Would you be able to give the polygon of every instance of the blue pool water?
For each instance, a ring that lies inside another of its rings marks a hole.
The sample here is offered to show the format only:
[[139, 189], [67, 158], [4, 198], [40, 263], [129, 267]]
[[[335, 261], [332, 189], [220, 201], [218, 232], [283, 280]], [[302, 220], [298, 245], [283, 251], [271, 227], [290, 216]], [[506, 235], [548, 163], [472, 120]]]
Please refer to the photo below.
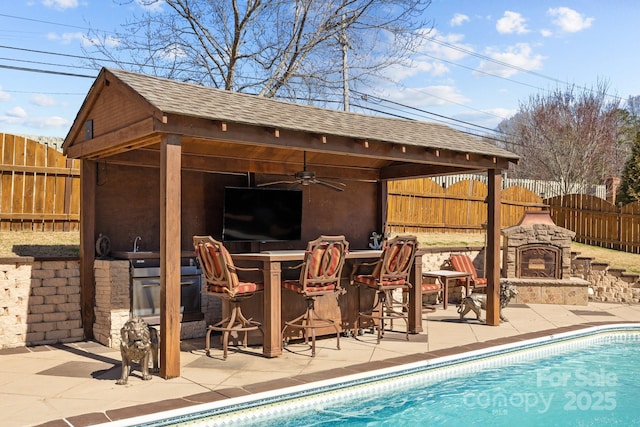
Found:
[[170, 414], [157, 414], [152, 418], [117, 425], [156, 426], [178, 425], [201, 426], [390, 426], [394, 427], [424, 425], [437, 426], [464, 426], [481, 425], [504, 426], [640, 426], [640, 328], [627, 325], [622, 327], [595, 327], [588, 330], [551, 337], [382, 370], [373, 373], [317, 383], [313, 386], [293, 387], [280, 394], [264, 393], [251, 398], [207, 404]]
[[269, 426], [415, 426], [419, 425], [440, 426], [462, 426], [481, 425], [504, 426], [592, 426], [615, 425], [623, 426], [640, 425], [640, 334], [633, 339], [623, 335], [547, 358], [535, 359], [497, 368], [489, 368], [478, 372], [464, 373], [454, 378], [437, 381], [418, 387], [410, 387], [381, 395], [367, 396], [365, 388], [362, 397], [325, 407], [319, 407], [303, 416], [274, 419], [262, 425]]

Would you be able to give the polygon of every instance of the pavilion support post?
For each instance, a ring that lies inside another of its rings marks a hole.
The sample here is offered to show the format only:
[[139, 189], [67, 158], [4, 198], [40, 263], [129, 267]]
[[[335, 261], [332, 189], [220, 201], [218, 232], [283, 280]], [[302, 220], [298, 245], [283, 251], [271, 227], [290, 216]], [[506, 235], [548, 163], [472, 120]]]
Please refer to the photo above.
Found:
[[487, 226], [487, 246], [485, 250], [487, 262], [487, 300], [486, 325], [498, 326], [500, 323], [499, 313], [500, 314], [500, 237], [501, 217], [501, 171], [498, 169], [488, 169], [488, 196], [487, 203], [488, 207]]
[[80, 232], [80, 282], [81, 316], [85, 339], [93, 339], [93, 326], [95, 322], [95, 296], [96, 294], [94, 272], [95, 252], [95, 224], [96, 200], [95, 195], [96, 189], [97, 171], [96, 162], [91, 160], [81, 160], [81, 209]]
[[160, 298], [160, 376], [166, 379], [180, 376], [180, 265], [181, 243], [181, 135], [170, 134], [163, 136], [160, 145], [160, 258], [161, 266], [160, 279], [161, 283]]

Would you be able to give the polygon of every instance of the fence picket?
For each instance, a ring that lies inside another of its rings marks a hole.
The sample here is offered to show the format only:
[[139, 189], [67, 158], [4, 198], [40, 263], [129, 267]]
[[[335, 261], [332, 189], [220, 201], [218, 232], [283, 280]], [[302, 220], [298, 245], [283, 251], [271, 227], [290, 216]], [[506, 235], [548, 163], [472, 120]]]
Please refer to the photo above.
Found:
[[12, 231], [23, 230], [48, 231], [79, 230], [80, 208], [79, 192], [80, 188], [80, 161], [67, 159], [62, 153], [51, 147], [21, 136], [0, 133], [0, 231]]
[[[501, 228], [517, 225], [526, 210], [539, 210], [545, 207], [549, 209], [552, 218], [557, 225], [576, 232], [575, 241], [591, 245], [637, 253], [640, 253], [640, 201], [619, 208], [608, 201], [594, 195], [586, 194], [572, 194], [544, 199], [531, 190], [518, 186], [511, 186], [503, 190], [501, 204]], [[410, 179], [400, 186], [390, 183], [388, 204], [389, 210], [388, 223], [389, 229], [393, 232], [405, 231], [410, 226], [413, 232], [482, 232], [487, 212], [484, 200], [487, 194], [486, 185], [481, 181], [472, 179], [462, 180], [450, 179], [439, 184], [434, 180], [425, 178], [420, 180], [423, 194], [419, 194], [415, 187], [411, 187]], [[409, 205], [420, 199], [420, 204]], [[411, 218], [407, 217], [407, 212], [411, 212]]]

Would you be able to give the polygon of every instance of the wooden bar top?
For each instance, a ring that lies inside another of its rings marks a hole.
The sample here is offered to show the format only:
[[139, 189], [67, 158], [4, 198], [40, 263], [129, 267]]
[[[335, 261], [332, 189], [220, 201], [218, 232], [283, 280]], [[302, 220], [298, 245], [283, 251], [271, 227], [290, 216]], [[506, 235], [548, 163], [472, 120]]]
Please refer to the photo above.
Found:
[[[232, 258], [239, 260], [253, 260], [277, 262], [282, 261], [296, 261], [304, 259], [305, 250], [277, 250], [275, 251], [265, 251], [257, 253], [243, 253], [231, 254]], [[378, 258], [382, 252], [381, 250], [372, 250], [357, 250], [349, 251], [346, 255], [346, 259]]]

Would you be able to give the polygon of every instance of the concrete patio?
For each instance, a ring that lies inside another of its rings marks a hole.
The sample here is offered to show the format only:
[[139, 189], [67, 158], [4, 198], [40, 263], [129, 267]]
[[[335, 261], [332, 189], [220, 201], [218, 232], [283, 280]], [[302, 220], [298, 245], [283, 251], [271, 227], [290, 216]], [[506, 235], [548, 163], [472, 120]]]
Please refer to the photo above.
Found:
[[[289, 344], [281, 357], [270, 359], [262, 357], [260, 348], [250, 348], [241, 352], [231, 347], [228, 360], [222, 361], [222, 351], [218, 348], [212, 350], [211, 358], [204, 353], [204, 338], [182, 342], [180, 357], [182, 376], [169, 380], [155, 376], [149, 381], [142, 381], [138, 369], [133, 371], [126, 386], [116, 385], [121, 372], [119, 351], [91, 342], [0, 350], [0, 410], [3, 415], [2, 426], [84, 426], [280, 388], [433, 357], [456, 353], [603, 323], [640, 322], [640, 305], [592, 302], [587, 306], [546, 305], [542, 304], [512, 304], [504, 311], [510, 322], [495, 327], [483, 325], [468, 317], [461, 323], [454, 305], [423, 315], [424, 332], [405, 341], [403, 332], [387, 332], [381, 343], [376, 345], [375, 335], [367, 333], [357, 339], [345, 337], [341, 339], [341, 350], [337, 350], [335, 339], [322, 339], [317, 342], [317, 356], [311, 359], [308, 347], [302, 344]], [[405, 325], [395, 324], [401, 330]]]

